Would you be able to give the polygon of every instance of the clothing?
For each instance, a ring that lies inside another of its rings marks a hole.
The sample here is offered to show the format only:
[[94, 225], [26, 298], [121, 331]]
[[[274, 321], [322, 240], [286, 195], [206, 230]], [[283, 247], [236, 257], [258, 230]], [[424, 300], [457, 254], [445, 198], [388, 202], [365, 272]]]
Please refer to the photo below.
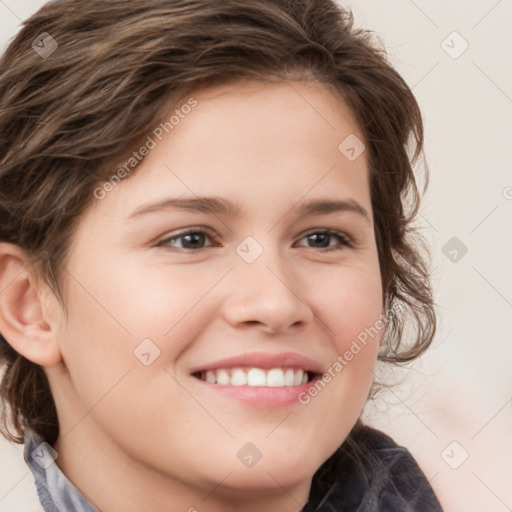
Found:
[[33, 475], [40, 503], [45, 512], [99, 512], [97, 508], [93, 506], [67, 478], [54, 461], [56, 455], [52, 453], [52, 447], [46, 443], [34, 431], [26, 430], [25, 438], [24, 458]]
[[308, 503], [302, 512], [442, 512], [442, 508], [425, 476], [408, 450], [396, 444], [390, 437], [379, 431], [363, 425], [359, 421], [346, 441], [330, 459], [324, 463], [314, 476]]
[[[442, 509], [429, 483], [413, 458], [406, 448], [397, 446], [391, 438], [379, 431], [358, 423], [346, 441], [314, 475], [308, 503], [302, 512], [442, 512]], [[24, 455], [27, 463], [34, 477], [40, 502], [45, 512], [99, 512], [67, 478], [53, 461], [52, 448], [33, 431], [27, 431]]]

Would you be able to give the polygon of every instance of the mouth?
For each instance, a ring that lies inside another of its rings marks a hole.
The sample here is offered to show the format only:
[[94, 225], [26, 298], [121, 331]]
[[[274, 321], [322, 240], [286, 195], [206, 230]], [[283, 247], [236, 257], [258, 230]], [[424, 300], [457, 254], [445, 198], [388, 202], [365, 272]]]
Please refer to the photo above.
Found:
[[300, 394], [306, 392], [312, 384], [322, 376], [323, 368], [321, 364], [310, 358], [296, 353], [287, 352], [278, 354], [266, 353], [247, 353], [209, 363], [190, 369], [190, 375], [200, 386], [203, 391], [208, 394], [208, 400], [234, 400], [252, 407], [274, 408], [279, 407], [292, 407], [298, 405]]
[[322, 374], [322, 366], [314, 360], [299, 354], [288, 352], [276, 354], [266, 353], [247, 353], [213, 362], [191, 369], [191, 376], [214, 389], [234, 390], [255, 392], [259, 390], [277, 393], [281, 387], [283, 394], [286, 389], [290, 392], [299, 391], [316, 379], [320, 378]]
[[233, 367], [215, 368], [193, 372], [192, 376], [204, 382], [218, 386], [253, 387], [281, 388], [286, 387], [296, 387], [306, 385], [317, 377], [318, 373], [298, 367], [279, 367], [275, 368], [245, 367]]

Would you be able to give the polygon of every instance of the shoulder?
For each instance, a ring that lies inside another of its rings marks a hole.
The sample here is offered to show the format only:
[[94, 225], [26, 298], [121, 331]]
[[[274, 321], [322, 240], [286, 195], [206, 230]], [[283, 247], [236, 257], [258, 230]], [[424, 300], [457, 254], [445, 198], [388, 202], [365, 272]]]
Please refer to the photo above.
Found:
[[369, 427], [363, 427], [357, 437], [371, 456], [372, 466], [364, 468], [371, 481], [372, 498], [379, 506], [374, 510], [385, 511], [391, 510], [431, 512], [442, 510], [431, 486], [418, 464], [406, 447], [397, 445], [390, 436]]
[[386, 434], [370, 427], [358, 425], [340, 448], [315, 475], [313, 491], [319, 501], [316, 508], [306, 508], [305, 511], [326, 512], [341, 510], [359, 512], [427, 512], [440, 512], [442, 509], [428, 481], [415, 460], [406, 448], [398, 445]]

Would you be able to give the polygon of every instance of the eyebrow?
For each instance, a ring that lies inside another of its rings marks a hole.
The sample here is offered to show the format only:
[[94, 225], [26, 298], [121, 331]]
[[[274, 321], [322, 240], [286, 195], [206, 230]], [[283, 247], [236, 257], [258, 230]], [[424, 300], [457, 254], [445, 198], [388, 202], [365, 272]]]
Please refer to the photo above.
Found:
[[[236, 203], [223, 198], [215, 197], [191, 197], [189, 198], [168, 198], [157, 202], [144, 205], [133, 212], [127, 219], [133, 219], [148, 214], [170, 209], [177, 209], [187, 211], [219, 215], [230, 217], [240, 216], [242, 209], [239, 203]], [[298, 216], [317, 216], [340, 212], [353, 212], [363, 217], [366, 221], [370, 222], [370, 217], [367, 210], [360, 204], [353, 200], [337, 200], [324, 199], [306, 201], [301, 204], [296, 206], [298, 212]]]

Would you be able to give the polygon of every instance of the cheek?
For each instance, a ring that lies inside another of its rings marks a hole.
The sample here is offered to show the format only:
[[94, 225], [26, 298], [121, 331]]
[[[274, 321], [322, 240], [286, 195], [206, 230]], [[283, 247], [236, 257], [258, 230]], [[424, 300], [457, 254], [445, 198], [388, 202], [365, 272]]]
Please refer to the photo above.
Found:
[[[104, 268], [99, 272], [75, 271], [77, 277], [69, 288], [69, 316], [73, 321], [70, 328], [79, 332], [100, 334], [104, 341], [105, 351], [110, 346], [117, 351], [119, 342], [123, 348], [130, 342], [132, 347], [144, 338], [160, 339], [180, 324], [215, 283], [219, 277], [211, 271], [201, 276], [178, 266], [172, 271], [162, 266], [139, 265], [125, 265], [125, 269], [117, 265], [113, 268]], [[97, 344], [98, 339], [91, 339], [91, 343]], [[110, 338], [110, 343], [105, 342]]]
[[131, 369], [138, 369], [144, 366], [138, 356], [149, 351], [151, 360], [156, 357], [153, 368], [172, 366], [198, 330], [212, 319], [205, 311], [209, 292], [223, 274], [222, 269], [217, 272], [211, 270], [199, 272], [195, 269], [179, 266], [172, 269], [156, 265], [140, 265], [136, 268], [116, 266], [110, 267], [97, 265], [75, 268], [67, 290], [68, 320], [61, 337], [61, 343], [64, 360], [78, 388], [87, 382], [86, 392], [90, 394], [95, 389], [108, 389], [113, 378]]
[[329, 330], [333, 351], [326, 378], [328, 386], [333, 394], [333, 403], [343, 404], [342, 416], [351, 410], [352, 415], [358, 415], [365, 402], [373, 380], [375, 365], [381, 340], [385, 331], [386, 323], [383, 313], [382, 290], [378, 266], [344, 268], [333, 274], [327, 291], [319, 300], [322, 308], [317, 313]]
[[351, 348], [353, 341], [357, 341], [362, 346], [374, 343], [378, 345], [384, 331], [382, 292], [380, 273], [377, 265], [356, 266], [339, 268], [330, 274], [328, 282], [325, 282], [324, 293], [318, 295], [317, 302], [318, 306], [317, 315], [322, 318], [327, 325], [338, 354], [342, 354]]
[[221, 278], [231, 268], [225, 263], [213, 264], [209, 262], [182, 265], [172, 262], [157, 263], [135, 260], [127, 262], [125, 271], [111, 274], [108, 286], [114, 292], [111, 299], [114, 303], [113, 307], [124, 321], [135, 338], [153, 337], [160, 338], [175, 330], [179, 330], [183, 322], [194, 316], [199, 317], [196, 312], [201, 310], [204, 300], [216, 286]]
[[322, 309], [317, 314], [329, 329], [332, 345], [326, 349], [331, 354], [328, 366], [320, 381], [310, 387], [308, 393], [301, 397], [302, 402], [309, 410], [310, 415], [320, 419], [314, 428], [323, 430], [325, 454], [343, 442], [359, 416], [367, 400], [374, 377], [374, 372], [381, 339], [386, 328], [382, 311], [382, 291], [379, 272], [349, 272], [345, 269], [337, 277], [332, 279], [328, 294], [323, 295], [321, 301]]
[[75, 391], [86, 408], [92, 407], [100, 398], [130, 367], [134, 342], [134, 338], [128, 334], [123, 327], [123, 323], [116, 316], [116, 311], [98, 294], [93, 296], [94, 290], [85, 291], [81, 286], [70, 286], [69, 294], [68, 319], [61, 336], [61, 348], [64, 362]]

